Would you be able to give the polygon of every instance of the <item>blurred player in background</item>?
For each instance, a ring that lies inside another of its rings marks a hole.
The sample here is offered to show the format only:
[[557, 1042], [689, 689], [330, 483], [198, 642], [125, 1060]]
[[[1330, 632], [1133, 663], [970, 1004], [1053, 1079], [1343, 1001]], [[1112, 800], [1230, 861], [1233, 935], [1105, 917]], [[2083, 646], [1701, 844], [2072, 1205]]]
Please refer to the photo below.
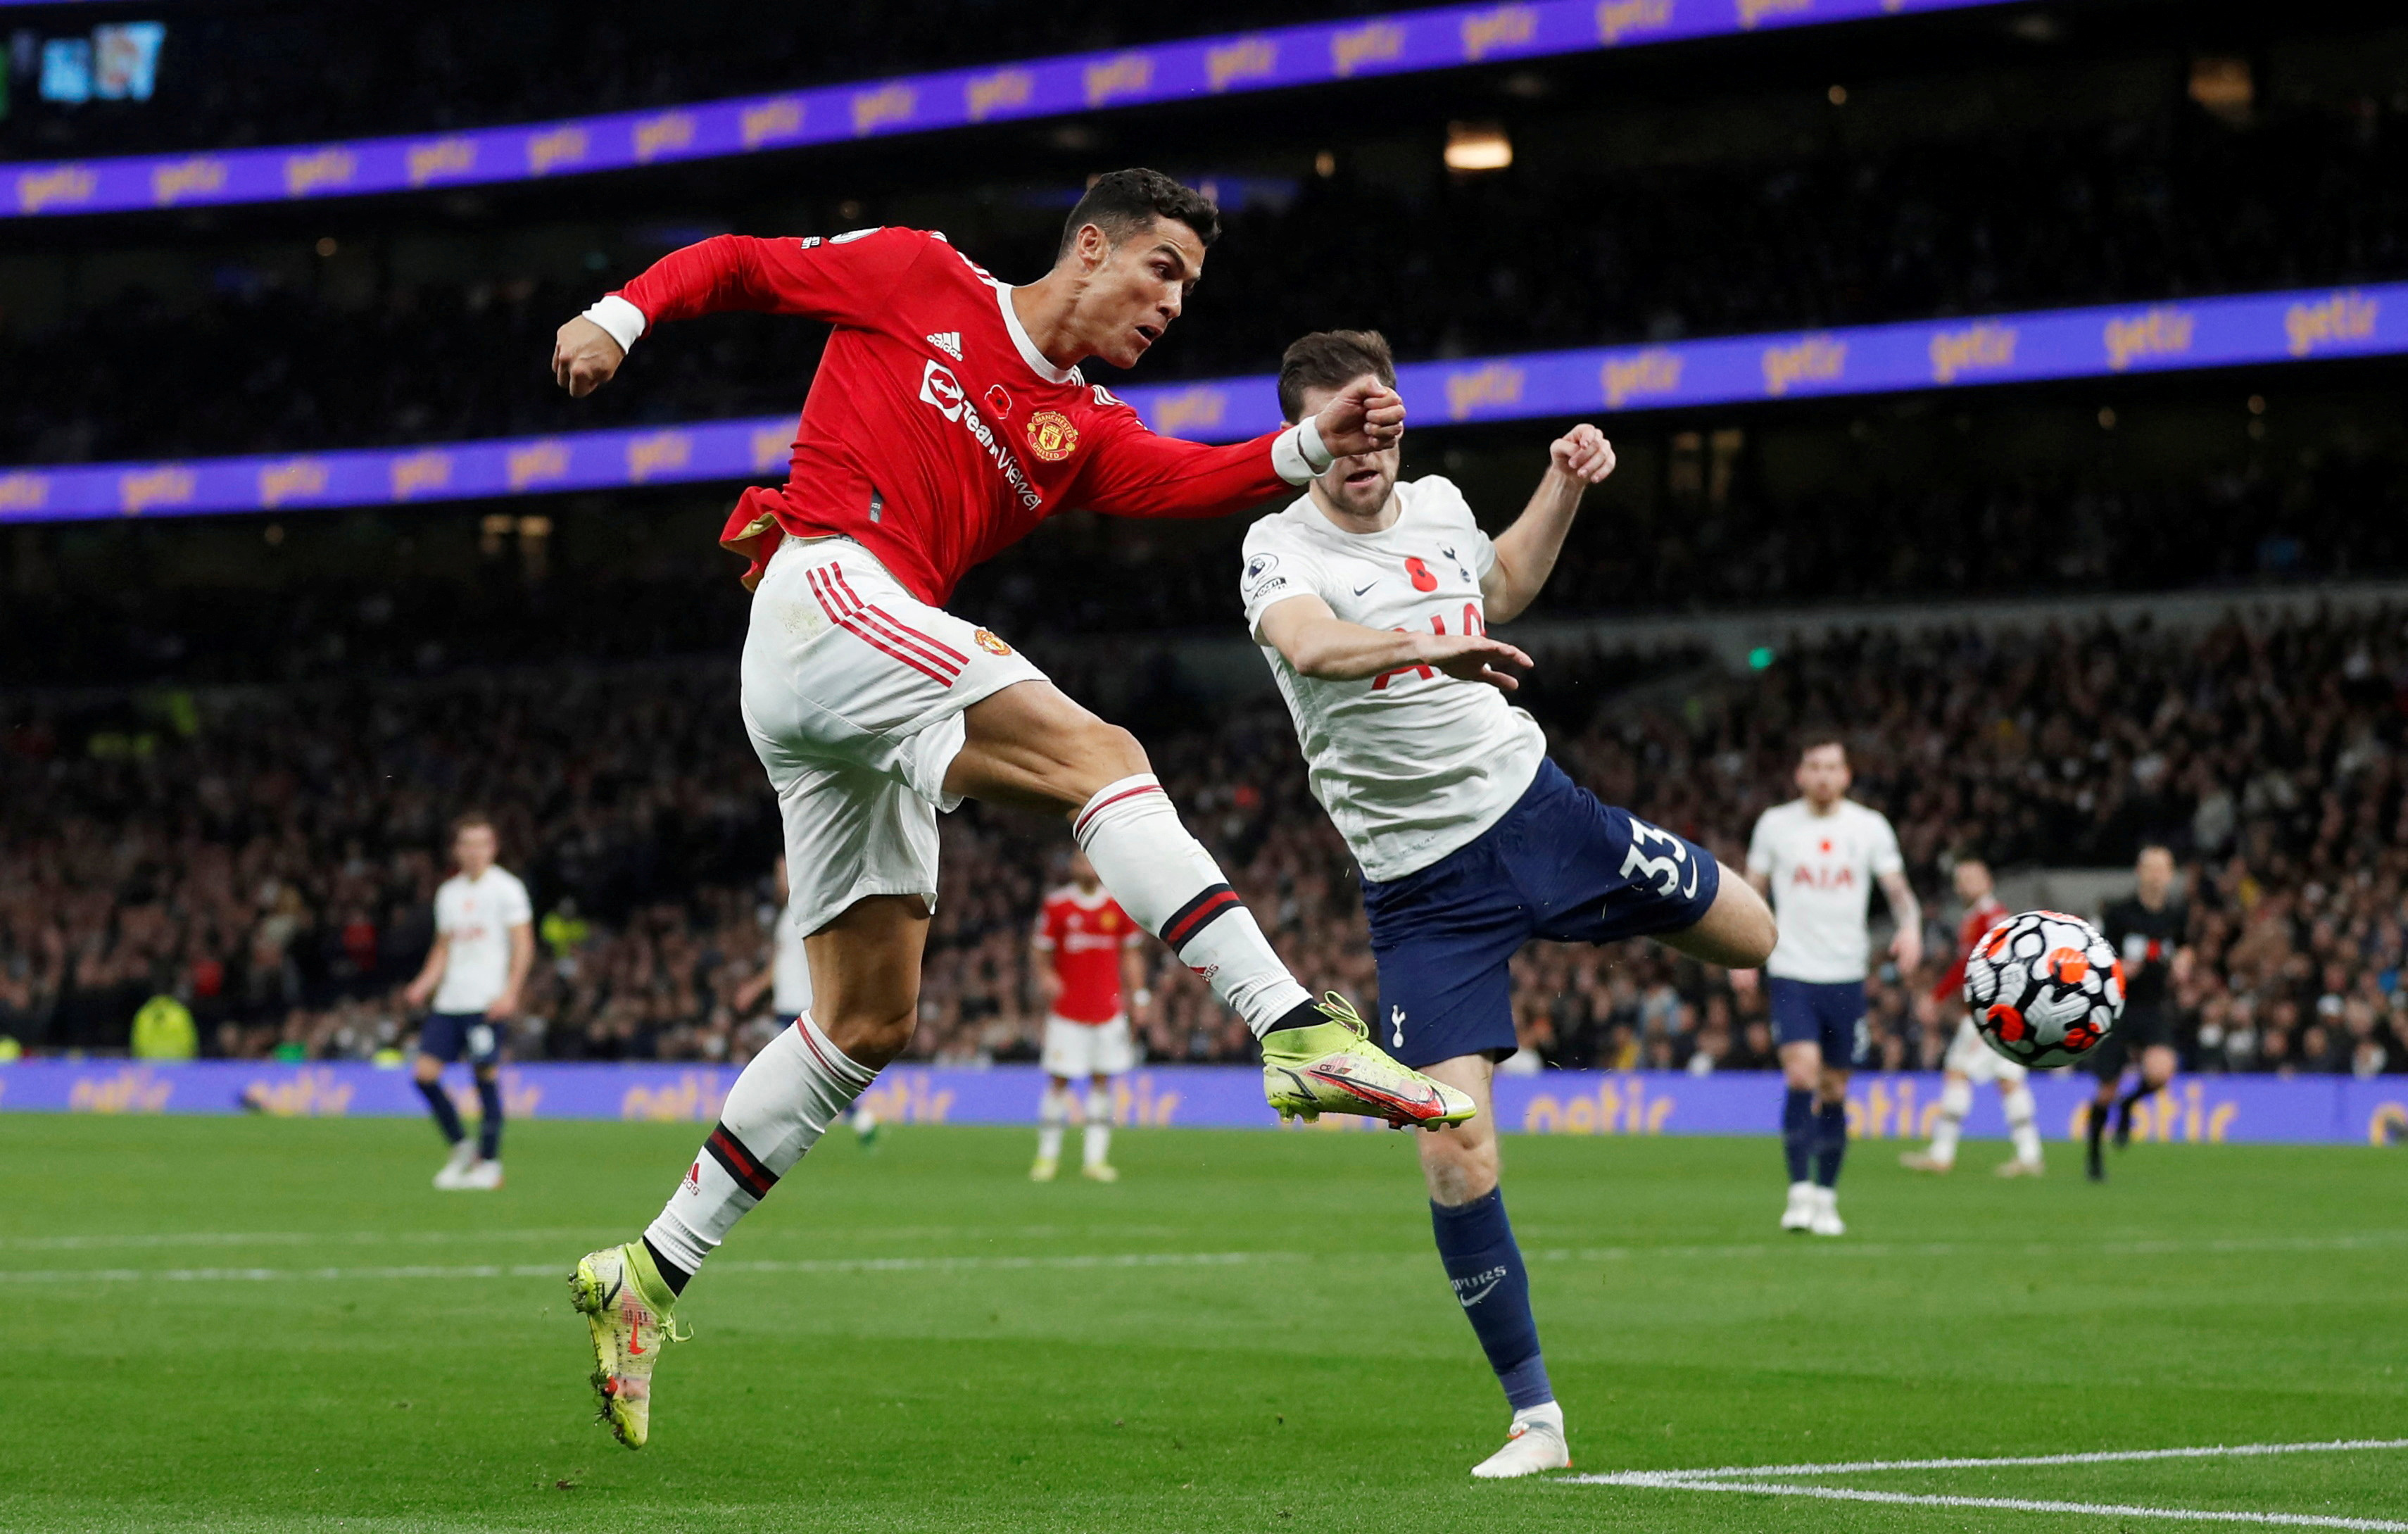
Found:
[[[1889, 950], [1902, 977], [1921, 964], [1921, 912], [1905, 874], [1896, 833], [1885, 815], [1844, 796], [1853, 778], [1843, 743], [1828, 735], [1808, 739], [1795, 774], [1801, 797], [1765, 810], [1755, 826], [1748, 855], [1748, 880], [1772, 899], [1780, 937], [1765, 968], [1771, 1019], [1786, 1088], [1782, 1124], [1790, 1190], [1780, 1227], [1827, 1236], [1845, 1234], [1836, 1209], [1836, 1186], [1846, 1149], [1845, 1091], [1851, 1072], [1866, 1056], [1870, 891], [1879, 882], [1898, 929]], [[1752, 988], [1756, 976], [1733, 974], [1735, 986]]]
[[[496, 864], [497, 839], [494, 824], [483, 814], [468, 813], [453, 823], [452, 854], [459, 871], [438, 887], [435, 901], [436, 936], [423, 968], [403, 993], [408, 1007], [433, 1006], [421, 1029], [413, 1075], [437, 1125], [452, 1148], [451, 1155], [433, 1182], [439, 1190], [487, 1190], [502, 1186], [503, 1171], [498, 1154], [504, 1110], [497, 1079], [503, 1025], [517, 1012], [535, 953], [531, 903], [522, 882]], [[479, 1135], [470, 1144], [456, 1109], [440, 1082], [445, 1066], [465, 1056], [470, 1063], [480, 1105]]]
[[1953, 1168], [1964, 1120], [1971, 1107], [1976, 1084], [1995, 1083], [2014, 1147], [2014, 1156], [1995, 1168], [2000, 1177], [2037, 1176], [2043, 1172], [2042, 1149], [2026, 1068], [1999, 1054], [1985, 1043], [1965, 1008], [1962, 995], [1967, 957], [1989, 930], [2011, 915], [1996, 896], [1991, 869], [1980, 859], [1967, 858], [1956, 863], [1953, 877], [1956, 895], [1966, 910], [1957, 934], [1956, 961], [1932, 989], [1931, 999], [1942, 1016], [1956, 1012], [1960, 1020], [1943, 1061], [1943, 1090], [1928, 1151], [1901, 1154], [1901, 1165], [1913, 1170], [1944, 1174]]
[[1084, 852], [1072, 852], [1068, 883], [1044, 896], [1032, 942], [1039, 984], [1048, 1008], [1040, 1061], [1050, 1080], [1039, 1108], [1039, 1151], [1030, 1174], [1033, 1181], [1051, 1182], [1056, 1175], [1064, 1128], [1072, 1112], [1072, 1082], [1082, 1077], [1089, 1082], [1083, 1111], [1082, 1176], [1097, 1182], [1117, 1182], [1118, 1172], [1108, 1161], [1112, 1112], [1111, 1079], [1127, 1073], [1135, 1064], [1131, 1012], [1123, 996], [1140, 1009], [1150, 1005], [1141, 932], [1105, 891]]
[[[2097, 1077], [2097, 1087], [2087, 1118], [2086, 1175], [2093, 1182], [2105, 1180], [2102, 1142], [2112, 1109], [2116, 1147], [2128, 1146], [2138, 1103], [2171, 1083], [2178, 1065], [2167, 1007], [2169, 982], [2184, 979], [2191, 958], [2182, 940], [2187, 925], [2187, 909], [2174, 895], [2175, 863], [2169, 848], [2153, 844], [2143, 847], [2136, 861], [2136, 892], [2108, 906], [2099, 925], [2122, 961], [2126, 1000], [2121, 1019], [2082, 1065]], [[2119, 1098], [2116, 1094], [2127, 1068], [2138, 1066], [2138, 1080]]]
[[[782, 854], [774, 861], [774, 884], [780, 910], [772, 925], [772, 963], [738, 991], [734, 1000], [738, 1013], [749, 1012], [767, 993], [771, 1012], [782, 1027], [790, 1027], [811, 1006], [812, 995], [805, 944], [791, 897], [786, 860]], [[856, 1098], [848, 1117], [859, 1143], [866, 1148], [874, 1143], [880, 1123], [865, 1099]]]
[[640, 337], [659, 323], [734, 309], [798, 314], [833, 324], [803, 409], [786, 485], [744, 492], [722, 542], [751, 560], [752, 614], [741, 667], [741, 715], [779, 798], [815, 994], [814, 1008], [747, 1064], [706, 1143], [643, 1238], [585, 1254], [572, 1276], [572, 1301], [588, 1318], [604, 1419], [630, 1448], [646, 1441], [652, 1368], [678, 1295], [711, 1252], [908, 1044], [918, 1016], [922, 960], [938, 887], [937, 815], [969, 798], [1069, 818], [1073, 836], [1126, 911], [1201, 975], [1261, 1043], [1266, 1097], [1284, 1111], [1340, 1111], [1435, 1126], [1470, 1116], [1469, 1098], [1389, 1059], [1343, 999], [1316, 1002], [1283, 964], [1211, 856], [1184, 827], [1135, 737], [1078, 706], [1001, 638], [942, 609], [963, 574], [1064, 509], [1155, 517], [1227, 515], [1305, 482], [1341, 454], [1380, 449], [1401, 430], [1402, 402], [1379, 384], [1337, 394], [1313, 420], [1218, 448], [1156, 437], [1129, 407], [1076, 370], [1088, 358], [1133, 366], [1180, 314], [1220, 227], [1211, 200], [1155, 171], [1125, 169], [1097, 178], [1067, 219], [1054, 267], [1028, 286], [1002, 284], [933, 232], [888, 227], [798, 240], [721, 236], [673, 252], [558, 331], [554, 380], [580, 398], [613, 378]]
[[[1520, 518], [1492, 542], [1454, 484], [1438, 477], [1400, 483], [1400, 447], [1338, 457], [1301, 497], [1249, 530], [1240, 587], [1249, 624], [1289, 707], [1309, 767], [1310, 784], [1359, 863], [1381, 995], [1375, 1025], [1394, 1056], [1468, 1094], [1480, 1110], [1468, 1123], [1418, 1139], [1441, 1266], [1510, 1401], [1509, 1441], [1471, 1472], [1481, 1478], [1516, 1478], [1569, 1465], [1564, 1421], [1544, 1367], [1525, 1265], [1502, 1202], [1491, 1098], [1494, 1064], [1516, 1052], [1509, 961], [1532, 939], [1600, 944], [1647, 935], [1712, 964], [1760, 964], [1772, 947], [1772, 919], [1761, 899], [1698, 846], [1598, 801], [1549, 760], [1541, 727], [1504, 700], [1531, 659], [1484, 631], [1526, 610], [1552, 571], [1585, 490], [1612, 472], [1612, 449], [1594, 426], [1580, 425], [1552, 444], [1549, 467]], [[1396, 382], [1389, 345], [1375, 331], [1308, 335], [1286, 350], [1278, 385], [1286, 420], [1303, 421], [1346, 391]]]

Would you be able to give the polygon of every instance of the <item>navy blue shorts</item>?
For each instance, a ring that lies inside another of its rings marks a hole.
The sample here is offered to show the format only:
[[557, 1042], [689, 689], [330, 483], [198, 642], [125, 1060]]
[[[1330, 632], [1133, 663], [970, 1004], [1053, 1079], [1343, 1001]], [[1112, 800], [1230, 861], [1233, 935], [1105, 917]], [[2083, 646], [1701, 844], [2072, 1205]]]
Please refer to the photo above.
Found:
[[425, 1018], [419, 1037], [419, 1052], [448, 1064], [466, 1057], [474, 1067], [487, 1067], [498, 1063], [503, 1030], [481, 1012], [453, 1014], [433, 1013]]
[[1502, 1060], [1516, 1050], [1509, 963], [1531, 939], [1598, 944], [1681, 930], [1702, 919], [1719, 893], [1719, 867], [1707, 850], [1598, 800], [1544, 759], [1529, 789], [1505, 816], [1471, 842], [1425, 868], [1386, 882], [1364, 882], [1365, 906], [1378, 969], [1380, 996], [1373, 1039], [1397, 1058], [1413, 1068], [1476, 1053]]
[[1853, 1069], [1861, 1065], [1868, 1052], [1867, 996], [1864, 981], [1821, 983], [1768, 976], [1767, 981], [1772, 1026], [1777, 1043], [1784, 1046], [1799, 1042], [1819, 1043], [1823, 1064], [1829, 1068]]

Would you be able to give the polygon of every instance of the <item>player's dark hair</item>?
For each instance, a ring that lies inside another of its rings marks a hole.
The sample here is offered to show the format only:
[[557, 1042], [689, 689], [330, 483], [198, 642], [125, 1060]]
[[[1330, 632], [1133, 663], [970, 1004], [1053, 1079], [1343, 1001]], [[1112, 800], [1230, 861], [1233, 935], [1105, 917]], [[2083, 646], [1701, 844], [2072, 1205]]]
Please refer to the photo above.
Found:
[[1336, 390], [1369, 373], [1392, 389], [1398, 380], [1391, 346], [1380, 332], [1366, 330], [1315, 332], [1294, 341], [1284, 351], [1278, 378], [1278, 394], [1284, 421], [1295, 422], [1301, 418], [1304, 391], [1313, 388]]
[[1150, 230], [1157, 218], [1181, 222], [1192, 229], [1202, 245], [1210, 248], [1221, 234], [1218, 208], [1210, 197], [1160, 172], [1146, 168], [1129, 168], [1098, 176], [1069, 213], [1057, 251], [1057, 261], [1070, 251], [1082, 227], [1094, 223], [1115, 248], [1132, 236]]
[[480, 810], [470, 810], [456, 816], [451, 824], [451, 833], [453, 839], [466, 831], [473, 828], [481, 827], [494, 832], [498, 838], [498, 828], [489, 815]]
[[1801, 731], [1797, 738], [1797, 753], [1799, 760], [1812, 752], [1827, 746], [1839, 750], [1844, 760], [1848, 755], [1847, 745], [1841, 733], [1833, 727], [1815, 727]]

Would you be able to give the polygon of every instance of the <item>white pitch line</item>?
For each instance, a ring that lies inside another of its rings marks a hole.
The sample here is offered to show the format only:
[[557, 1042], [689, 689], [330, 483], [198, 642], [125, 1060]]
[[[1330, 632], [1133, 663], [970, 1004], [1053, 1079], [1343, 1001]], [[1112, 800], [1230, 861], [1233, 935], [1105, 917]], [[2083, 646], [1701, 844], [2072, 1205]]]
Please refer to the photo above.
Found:
[[1639, 1484], [1634, 1478], [1668, 1481], [1705, 1480], [1752, 1476], [1858, 1473], [1881, 1471], [2080, 1465], [2190, 1458], [2238, 1457], [2316, 1452], [2344, 1452], [2408, 1448], [2408, 1438], [2202, 1446], [2143, 1450], [2083, 1452], [2042, 1455], [1842, 1462], [1620, 1472], [1614, 1476], [1572, 1477], [1568, 1480]]
[[[978, 1270], [1138, 1269], [1164, 1267], [1217, 1267], [1304, 1260], [1300, 1253], [1165, 1253], [1039, 1256], [903, 1257], [850, 1259], [716, 1261], [711, 1270], [778, 1274], [823, 1274]], [[242, 1267], [157, 1269], [108, 1269], [0, 1271], [0, 1282], [64, 1283], [351, 1281], [490, 1278], [566, 1278], [570, 1263], [436, 1266], [428, 1265], [283, 1269]]]
[[1773, 1482], [1673, 1480], [1630, 1481], [1609, 1476], [1569, 1478], [1588, 1483], [1655, 1486], [1660, 1489], [1748, 1493], [1885, 1504], [2038, 1512], [2168, 1520], [2306, 1527], [2395, 1533], [2408, 1530], [2408, 1523], [2388, 1520], [2246, 1511], [2200, 1510], [2053, 1500], [1900, 1493]]
[[1647, 1257], [1742, 1259], [1779, 1254], [1785, 1259], [1806, 1254], [1825, 1258], [1885, 1258], [1902, 1256], [2015, 1256], [2042, 1257], [2074, 1254], [2140, 1255], [2341, 1251], [2377, 1249], [2408, 1243], [2408, 1231], [2381, 1231], [2317, 1237], [2282, 1238], [2228, 1238], [2196, 1240], [2105, 1241], [2083, 1243], [2004, 1243], [1816, 1241], [1808, 1247], [1793, 1240], [1717, 1245], [1635, 1246], [1581, 1249], [1554, 1248], [1526, 1253], [1526, 1260], [1570, 1261], [1626, 1261]]

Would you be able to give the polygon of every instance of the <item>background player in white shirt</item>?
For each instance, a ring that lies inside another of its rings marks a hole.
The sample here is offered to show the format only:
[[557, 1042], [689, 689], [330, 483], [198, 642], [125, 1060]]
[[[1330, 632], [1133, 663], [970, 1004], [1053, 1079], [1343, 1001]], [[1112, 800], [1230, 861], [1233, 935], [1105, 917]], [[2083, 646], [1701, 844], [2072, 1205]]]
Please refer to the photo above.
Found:
[[[737, 992], [734, 1000], [738, 1013], [748, 1013], [767, 993], [770, 1009], [781, 1030], [790, 1027], [812, 1004], [812, 991], [804, 936], [794, 901], [785, 856], [775, 859], [774, 881], [780, 910], [771, 925], [772, 962]], [[866, 1097], [855, 1097], [848, 1117], [859, 1143], [866, 1149], [874, 1144], [880, 1123]]]
[[1073, 1081], [1086, 1077], [1082, 1176], [1099, 1182], [1117, 1182], [1118, 1172], [1108, 1161], [1111, 1124], [1111, 1079], [1127, 1073], [1136, 1064], [1130, 1009], [1149, 1006], [1141, 931], [1110, 896], [1084, 853], [1073, 850], [1069, 863], [1070, 882], [1046, 895], [1032, 939], [1036, 970], [1048, 1010], [1040, 1061], [1050, 1079], [1039, 1110], [1039, 1144], [1030, 1178], [1048, 1183], [1056, 1175], [1061, 1141], [1071, 1112]]
[[2001, 1177], [2038, 1176], [2043, 1171], [2042, 1149], [2026, 1068], [2002, 1056], [1984, 1043], [1961, 997], [1967, 961], [1974, 947], [2010, 913], [1998, 898], [1989, 867], [1977, 857], [1957, 861], [1952, 876], [1956, 894], [1964, 908], [1956, 942], [1956, 959], [1932, 988], [1931, 999], [1942, 1016], [1956, 1014], [1960, 1021], [1943, 1060], [1943, 1091], [1928, 1151], [1900, 1154], [1901, 1165], [1910, 1169], [1942, 1174], [1953, 1168], [1963, 1121], [1972, 1105], [1974, 1085], [1985, 1082], [1996, 1084], [2015, 1154], [1995, 1168]]
[[[1713, 964], [1759, 964], [1772, 948], [1773, 922], [1762, 900], [1700, 846], [1599, 802], [1547, 758], [1541, 727], [1504, 700], [1531, 659], [1484, 630], [1526, 609], [1551, 571], [1585, 489], [1612, 471], [1612, 450], [1594, 426], [1581, 425], [1552, 444], [1549, 468], [1520, 519], [1492, 543], [1454, 485], [1438, 477], [1400, 483], [1398, 447], [1340, 458], [1290, 507], [1254, 524], [1245, 542], [1241, 588], [1249, 624], [1288, 703], [1309, 766], [1311, 785], [1360, 865], [1380, 988], [1375, 1034], [1395, 1057], [1469, 1095], [1481, 1111], [1465, 1125], [1417, 1138], [1441, 1263], [1514, 1412], [1507, 1444], [1471, 1472], [1485, 1479], [1527, 1475], [1569, 1464], [1562, 1413], [1552, 1394], [1531, 1311], [1527, 1275], [1500, 1197], [1498, 1145], [1490, 1107], [1493, 1066], [1515, 1052], [1509, 961], [1531, 938], [1601, 943], [1645, 934]], [[1387, 343], [1374, 332], [1310, 335], [1287, 349], [1279, 380], [1283, 409], [1293, 422], [1363, 381], [1396, 382]]]
[[[1871, 886], [1880, 883], [1898, 928], [1890, 949], [1903, 976], [1921, 963], [1921, 918], [1892, 826], [1885, 815], [1845, 797], [1852, 777], [1843, 744], [1827, 735], [1808, 739], [1795, 775], [1802, 797], [1765, 810], [1755, 826], [1748, 856], [1748, 880], [1770, 896], [1780, 922], [1779, 940], [1765, 966], [1773, 1027], [1787, 1088], [1782, 1126], [1791, 1188], [1781, 1228], [1828, 1236], [1843, 1235], [1835, 1192], [1846, 1144], [1845, 1093], [1850, 1072], [1866, 1054], [1866, 982], [1870, 953], [1869, 907]], [[1733, 973], [1734, 984], [1747, 989], [1756, 977]]]
[[[523, 883], [495, 864], [498, 839], [491, 821], [472, 812], [454, 822], [452, 853], [459, 871], [439, 887], [435, 901], [436, 935], [424, 967], [403, 993], [408, 1006], [433, 1006], [422, 1025], [413, 1075], [439, 1128], [453, 1149], [434, 1181], [440, 1189], [493, 1189], [503, 1183], [498, 1154], [503, 1111], [497, 1078], [503, 1024], [515, 1015], [535, 953], [531, 906]], [[470, 1063], [481, 1106], [477, 1142], [468, 1142], [457, 1111], [440, 1082], [444, 1067], [465, 1055]]]

